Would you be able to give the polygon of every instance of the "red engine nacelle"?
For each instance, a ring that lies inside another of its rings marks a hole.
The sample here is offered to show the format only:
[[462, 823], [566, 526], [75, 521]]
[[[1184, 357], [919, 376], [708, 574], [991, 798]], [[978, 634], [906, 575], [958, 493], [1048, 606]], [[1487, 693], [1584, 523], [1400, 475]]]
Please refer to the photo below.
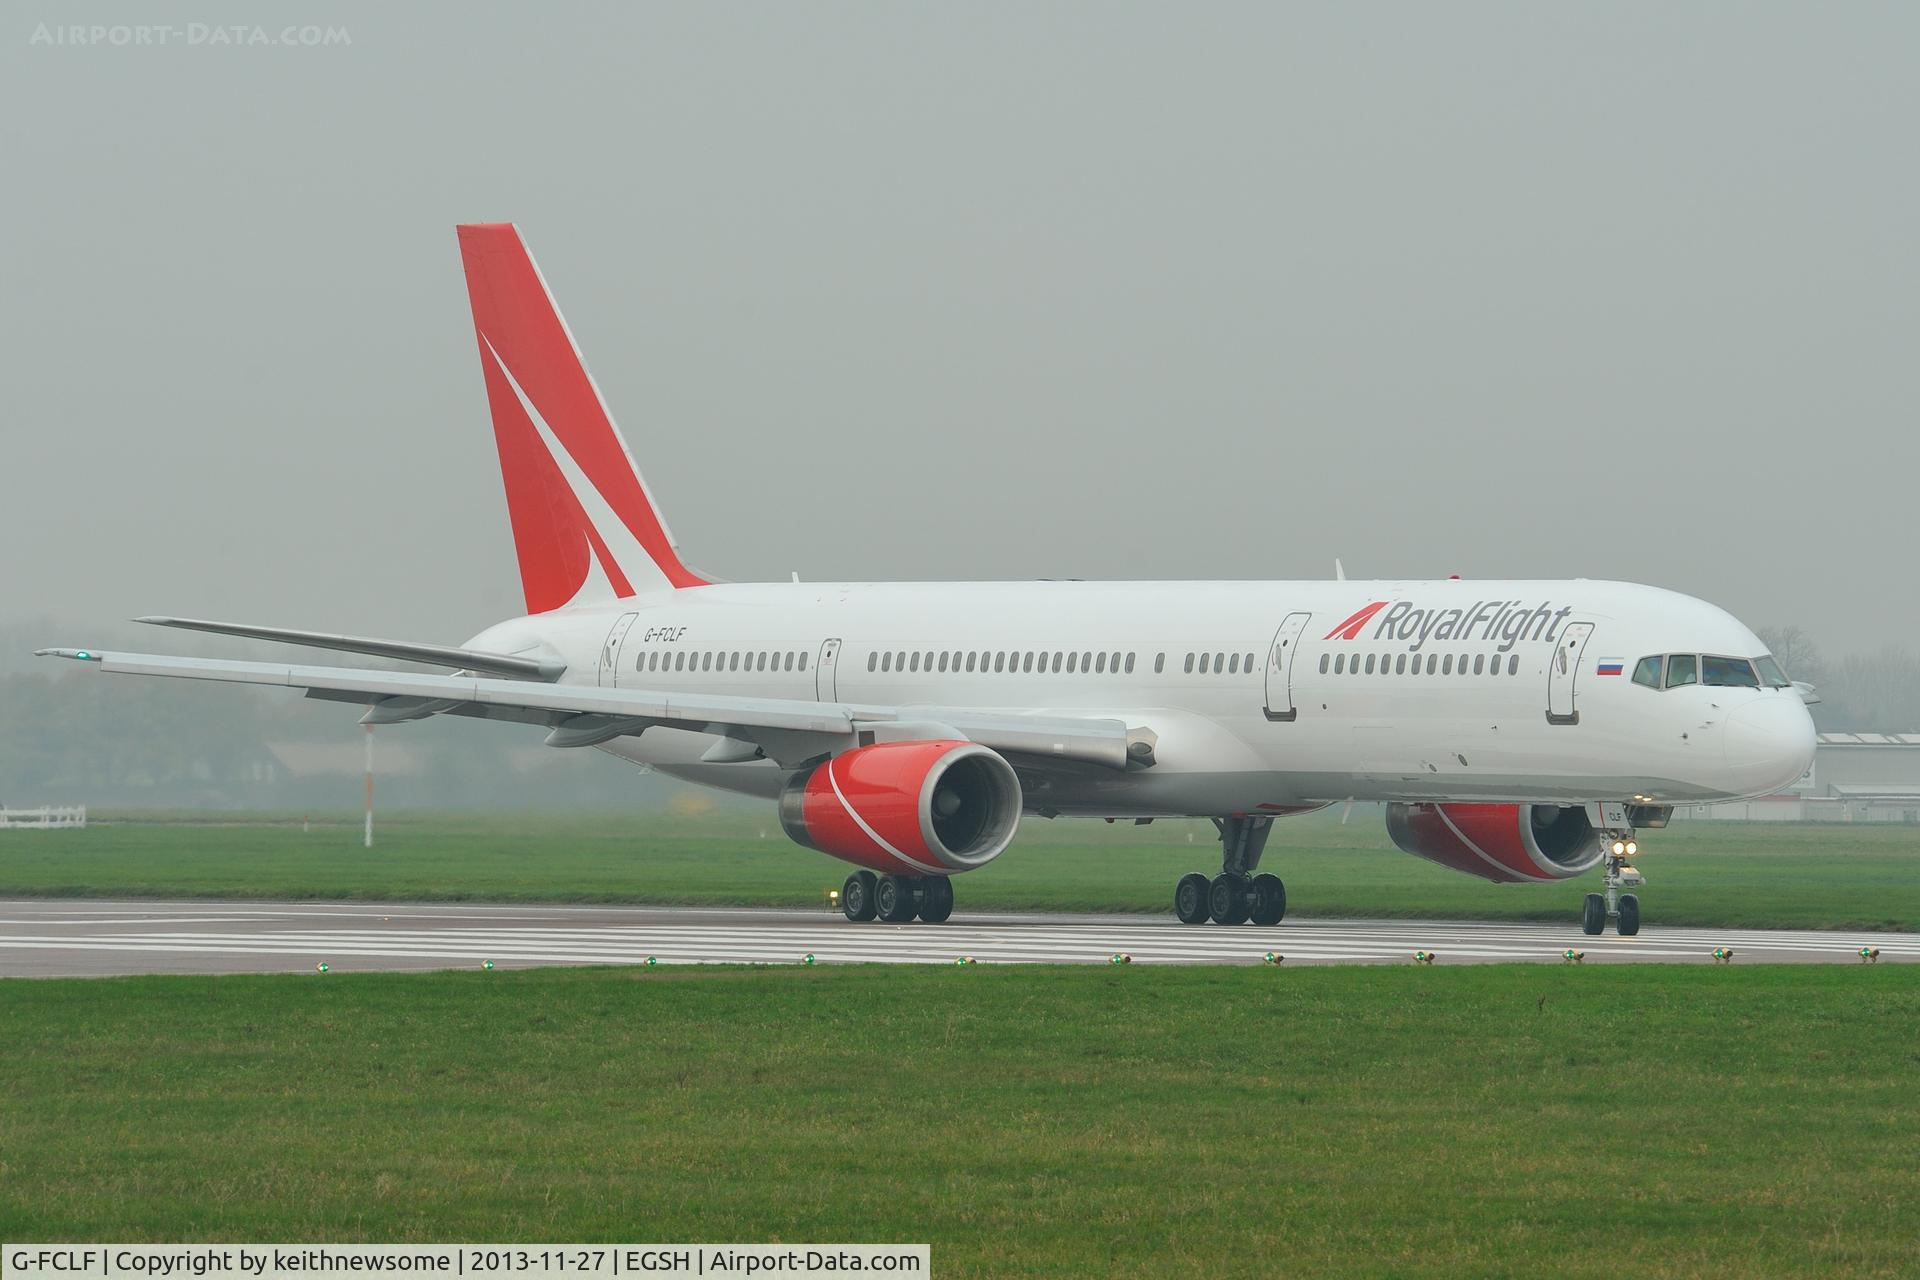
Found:
[[790, 777], [781, 794], [778, 809], [783, 828], [795, 842], [878, 872], [906, 875], [949, 875], [983, 866], [1007, 848], [1018, 825], [1023, 795], [1016, 775], [1004, 758], [980, 744], [956, 740], [880, 743], [852, 750]]
[[1450, 868], [1500, 883], [1543, 882], [1567, 879], [1595, 867], [1604, 857], [1601, 841], [1582, 807], [1475, 803], [1417, 804], [1393, 803], [1387, 807], [1387, 827], [1398, 848]]

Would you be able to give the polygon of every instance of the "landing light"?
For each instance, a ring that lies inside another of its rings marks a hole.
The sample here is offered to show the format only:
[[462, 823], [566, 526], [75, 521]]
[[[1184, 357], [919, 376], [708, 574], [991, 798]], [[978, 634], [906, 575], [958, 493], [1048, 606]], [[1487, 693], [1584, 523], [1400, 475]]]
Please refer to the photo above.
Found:
[[1616, 840], [1612, 843], [1611, 852], [1616, 856], [1624, 855], [1627, 851], [1627, 846], [1625, 842]]
[[1638, 850], [1637, 842], [1629, 840], [1625, 844], [1625, 854], [1628, 856], [1633, 856], [1637, 854]]

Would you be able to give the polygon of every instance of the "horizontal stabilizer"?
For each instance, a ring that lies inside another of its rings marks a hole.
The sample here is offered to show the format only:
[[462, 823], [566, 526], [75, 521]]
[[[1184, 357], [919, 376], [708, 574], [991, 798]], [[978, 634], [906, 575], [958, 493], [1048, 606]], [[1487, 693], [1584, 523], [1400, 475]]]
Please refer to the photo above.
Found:
[[358, 654], [373, 657], [448, 667], [509, 678], [554, 683], [566, 670], [565, 664], [545, 659], [409, 642], [251, 625], [158, 616], [136, 617], [136, 622]]

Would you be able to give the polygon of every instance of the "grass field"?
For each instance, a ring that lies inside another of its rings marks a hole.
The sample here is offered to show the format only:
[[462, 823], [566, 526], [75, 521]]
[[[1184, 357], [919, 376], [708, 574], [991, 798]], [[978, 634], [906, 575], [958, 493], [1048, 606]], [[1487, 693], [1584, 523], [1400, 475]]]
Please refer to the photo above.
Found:
[[873, 968], [609, 970], [0, 982], [0, 1239], [931, 1241], [938, 1275], [1911, 1276], [1920, 1262], [1919, 970], [1909, 967], [1328, 969], [1324, 970]]
[[[789, 842], [772, 822], [734, 810], [695, 818], [658, 816], [404, 815], [383, 820], [374, 850], [361, 849], [358, 823], [336, 820], [303, 832], [298, 820], [237, 825], [148, 822], [100, 825], [76, 832], [10, 833], [0, 838], [0, 893], [388, 899], [472, 899], [815, 906], [849, 868]], [[1902, 826], [1828, 826], [1697, 822], [1645, 834], [1640, 866], [1651, 882], [1642, 897], [1650, 924], [1920, 930], [1920, 831]], [[1356, 813], [1346, 826], [1333, 813], [1281, 821], [1262, 865], [1284, 875], [1295, 915], [1571, 920], [1597, 874], [1550, 886], [1496, 886], [1422, 862], [1390, 847], [1377, 814]], [[1217, 848], [1206, 823], [1160, 822], [1149, 827], [1028, 819], [1018, 843], [997, 861], [956, 881], [960, 909], [1168, 911], [1174, 879], [1187, 870], [1218, 870]]]

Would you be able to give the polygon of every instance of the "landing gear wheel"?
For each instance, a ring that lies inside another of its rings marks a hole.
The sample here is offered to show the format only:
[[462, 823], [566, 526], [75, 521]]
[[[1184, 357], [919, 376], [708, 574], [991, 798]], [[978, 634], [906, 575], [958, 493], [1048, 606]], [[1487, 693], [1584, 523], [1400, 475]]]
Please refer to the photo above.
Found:
[[1286, 894], [1284, 885], [1280, 878], [1270, 874], [1262, 873], [1253, 878], [1251, 886], [1251, 901], [1250, 919], [1255, 925], [1270, 926], [1279, 924], [1285, 915], [1286, 907]]
[[1252, 906], [1249, 882], [1244, 876], [1224, 873], [1211, 881], [1208, 897], [1209, 913], [1215, 924], [1238, 925], [1247, 921]]
[[954, 891], [950, 880], [946, 877], [934, 876], [923, 879], [917, 916], [924, 922], [935, 924], [945, 922], [951, 915], [954, 904]]
[[1623, 895], [1619, 901], [1616, 929], [1619, 936], [1636, 936], [1640, 926], [1640, 910], [1637, 895]]
[[1174, 903], [1177, 918], [1184, 924], [1205, 924], [1210, 918], [1209, 895], [1210, 882], [1204, 874], [1192, 873], [1181, 878], [1176, 887]]
[[1590, 936], [1596, 936], [1603, 933], [1607, 917], [1607, 909], [1604, 897], [1597, 893], [1588, 893], [1584, 898], [1581, 923], [1583, 933]]
[[904, 923], [912, 920], [916, 911], [916, 896], [912, 882], [906, 877], [888, 875], [880, 878], [875, 895], [875, 904], [879, 920], [890, 923]]
[[875, 899], [878, 879], [872, 871], [860, 870], [847, 877], [841, 892], [841, 907], [847, 919], [853, 922], [871, 921], [876, 915]]

